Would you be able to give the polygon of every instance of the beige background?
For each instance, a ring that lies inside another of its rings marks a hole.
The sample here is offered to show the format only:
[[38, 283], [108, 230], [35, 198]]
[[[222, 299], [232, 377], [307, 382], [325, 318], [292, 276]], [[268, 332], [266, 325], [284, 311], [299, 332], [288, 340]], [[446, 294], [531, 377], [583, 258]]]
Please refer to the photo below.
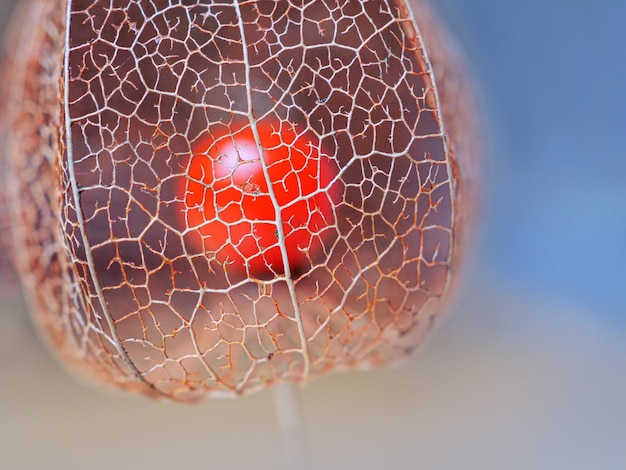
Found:
[[[301, 392], [315, 469], [521, 470], [590, 469], [616, 470], [626, 468], [626, 345], [623, 328], [599, 319], [603, 312], [574, 307], [567, 299], [551, 300], [519, 285], [505, 282], [500, 273], [478, 261], [454, 312], [420, 352], [395, 370], [337, 375], [316, 382]], [[280, 437], [273, 417], [271, 397], [267, 392], [232, 401], [210, 401], [195, 407], [157, 403], [111, 394], [79, 384], [55, 363], [35, 338], [14, 282], [5, 274], [0, 289], [0, 469], [130, 469], [209, 468], [249, 469], [282, 468]], [[11, 1], [0, 0], [0, 22], [5, 22]]]
[[[337, 375], [318, 381], [301, 392], [307, 424], [315, 469], [371, 469], [482, 470], [623, 469], [626, 462], [624, 436], [626, 383], [623, 339], [568, 309], [517, 299], [513, 296], [486, 294], [501, 291], [501, 287], [482, 282], [474, 283], [474, 295], [465, 297], [462, 305], [419, 353], [395, 370]], [[194, 407], [150, 402], [136, 398], [108, 394], [75, 382], [54, 363], [34, 338], [19, 299], [5, 294], [0, 321], [0, 469], [127, 469], [212, 468], [249, 469], [282, 468], [280, 436], [273, 418], [271, 396], [266, 392], [236, 400], [213, 400]]]

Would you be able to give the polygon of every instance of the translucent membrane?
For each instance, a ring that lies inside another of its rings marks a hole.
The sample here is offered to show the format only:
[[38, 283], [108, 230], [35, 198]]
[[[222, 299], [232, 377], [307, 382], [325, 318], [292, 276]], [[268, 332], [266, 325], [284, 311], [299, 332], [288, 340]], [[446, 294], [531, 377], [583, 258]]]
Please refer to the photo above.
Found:
[[471, 167], [469, 107], [458, 72], [428, 11], [417, 1], [412, 9], [403, 1], [254, 1], [242, 2], [72, 1], [32, 0], [13, 31], [3, 89], [2, 112], [4, 190], [9, 209], [11, 249], [31, 302], [36, 322], [53, 350], [80, 374], [129, 390], [183, 401], [253, 392], [279, 381], [302, 383], [331, 371], [385, 365], [410, 353], [429, 331], [449, 291], [462, 233], [467, 169]]

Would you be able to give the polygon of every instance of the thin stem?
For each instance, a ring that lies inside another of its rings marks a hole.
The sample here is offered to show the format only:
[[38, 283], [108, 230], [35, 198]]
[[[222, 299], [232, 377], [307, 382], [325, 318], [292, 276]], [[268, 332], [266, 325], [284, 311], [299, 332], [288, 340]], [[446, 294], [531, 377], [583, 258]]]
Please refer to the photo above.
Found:
[[298, 390], [295, 385], [288, 383], [284, 383], [272, 387], [272, 393], [277, 421], [282, 433], [282, 439], [285, 457], [288, 470], [306, 470], [310, 469], [310, 461], [308, 451], [308, 443]]

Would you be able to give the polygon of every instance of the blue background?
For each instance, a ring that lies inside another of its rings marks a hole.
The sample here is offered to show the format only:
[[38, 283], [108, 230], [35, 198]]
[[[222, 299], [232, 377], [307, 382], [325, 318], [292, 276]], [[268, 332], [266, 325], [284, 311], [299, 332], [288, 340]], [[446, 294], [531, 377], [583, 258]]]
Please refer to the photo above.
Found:
[[626, 326], [624, 292], [626, 250], [626, 2], [619, 0], [527, 0], [518, 2], [491, 0], [439, 0], [438, 6], [462, 44], [480, 89], [485, 106], [489, 151], [485, 225], [480, 254], [482, 267], [516, 290], [562, 302], [623, 330]]

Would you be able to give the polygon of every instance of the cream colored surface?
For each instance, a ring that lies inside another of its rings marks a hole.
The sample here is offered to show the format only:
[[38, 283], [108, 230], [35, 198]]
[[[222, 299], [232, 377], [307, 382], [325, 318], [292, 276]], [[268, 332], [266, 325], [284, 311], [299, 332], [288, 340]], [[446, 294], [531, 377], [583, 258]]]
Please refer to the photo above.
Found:
[[[315, 469], [523, 470], [584, 469], [616, 470], [626, 468], [626, 449], [623, 443], [626, 420], [626, 353], [624, 340], [573, 311], [503, 296], [484, 295], [501, 289], [482, 282], [419, 353], [395, 370], [337, 375], [321, 380], [301, 391]], [[33, 336], [18, 298], [4, 297], [0, 321], [0, 469], [162, 469], [177, 468], [282, 469], [281, 449], [269, 392], [235, 400], [214, 400], [195, 407], [152, 402], [127, 396], [113, 395], [78, 384], [52, 361]]]

